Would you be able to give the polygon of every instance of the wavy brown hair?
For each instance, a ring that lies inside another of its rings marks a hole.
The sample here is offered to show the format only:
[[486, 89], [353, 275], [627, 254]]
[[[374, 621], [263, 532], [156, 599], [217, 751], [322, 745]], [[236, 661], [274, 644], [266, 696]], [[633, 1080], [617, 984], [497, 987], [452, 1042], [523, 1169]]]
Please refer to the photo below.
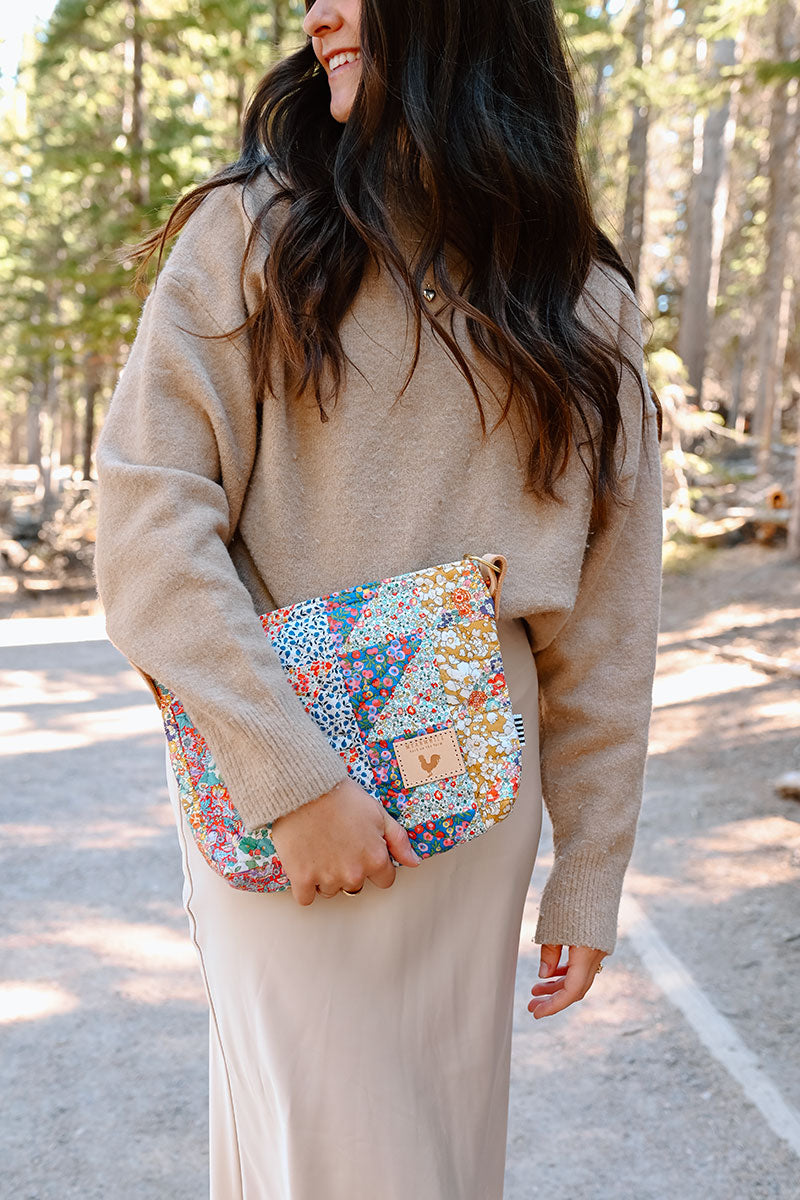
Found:
[[[509, 386], [495, 428], [516, 403], [529, 436], [525, 489], [563, 503], [553, 488], [583, 430], [591, 450], [590, 474], [593, 493], [592, 525], [606, 525], [610, 499], [621, 499], [614, 449], [623, 425], [618, 396], [622, 369], [632, 370], [642, 393], [642, 422], [648, 403], [635, 362], [580, 320], [575, 309], [594, 261], [617, 270], [635, 294], [635, 282], [617, 250], [596, 223], [579, 151], [579, 114], [566, 40], [552, 0], [362, 0], [360, 22], [361, 76], [348, 120], [340, 123], [331, 116], [329, 86], [310, 39], [265, 74], [245, 110], [240, 157], [180, 198], [164, 224], [124, 255], [140, 259], [135, 285], [142, 293], [149, 261], [186, 222], [211, 189], [235, 182], [247, 185], [266, 169], [275, 186], [253, 219], [241, 272], [270, 226], [261, 305], [231, 337], [248, 328], [256, 398], [273, 389], [272, 364], [281, 362], [288, 398], [312, 387], [322, 421], [328, 419], [327, 405], [336, 403], [346, 364], [338, 326], [358, 291], [370, 253], [394, 267], [415, 317], [415, 352], [400, 397], [418, 361], [422, 319], [432, 324], [470, 383], [486, 438], [485, 414], [470, 366], [453, 334], [453, 314], [462, 311], [472, 344], [503, 372]], [[419, 248], [409, 263], [393, 234], [391, 197], [402, 193], [405, 214], [422, 232]], [[420, 302], [420, 289], [431, 265], [443, 297], [452, 307], [449, 329]], [[444, 247], [449, 241], [469, 265], [459, 288], [448, 273]], [[273, 232], [269, 215], [274, 205], [285, 204], [285, 217]], [[326, 363], [334, 380], [331, 394], [323, 398], [321, 388]], [[661, 406], [650, 387], [657, 414], [661, 437]]]

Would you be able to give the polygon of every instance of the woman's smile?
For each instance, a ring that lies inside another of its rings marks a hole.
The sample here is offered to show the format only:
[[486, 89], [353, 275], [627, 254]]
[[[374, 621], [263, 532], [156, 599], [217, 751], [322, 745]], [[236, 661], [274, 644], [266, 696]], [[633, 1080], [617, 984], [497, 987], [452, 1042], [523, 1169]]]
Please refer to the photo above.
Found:
[[[311, 40], [315, 54], [325, 70], [330, 85], [331, 101], [330, 111], [335, 120], [342, 122], [347, 120], [359, 85], [361, 68], [360, 37], [360, 12], [361, 0], [314, 0], [309, 4], [303, 24], [303, 29]], [[355, 39], [348, 43], [348, 34]]]
[[328, 59], [329, 76], [340, 73], [360, 61], [360, 51], [356, 50], [348, 50], [344, 52], [337, 52]]

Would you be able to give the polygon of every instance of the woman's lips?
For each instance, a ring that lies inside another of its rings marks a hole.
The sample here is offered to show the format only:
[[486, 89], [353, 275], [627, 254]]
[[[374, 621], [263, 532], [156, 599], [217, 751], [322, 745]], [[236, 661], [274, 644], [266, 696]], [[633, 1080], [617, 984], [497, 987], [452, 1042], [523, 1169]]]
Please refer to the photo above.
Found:
[[357, 66], [361, 61], [360, 56], [352, 61], [347, 61], [329, 72], [329, 77], [347, 70], [349, 68]]

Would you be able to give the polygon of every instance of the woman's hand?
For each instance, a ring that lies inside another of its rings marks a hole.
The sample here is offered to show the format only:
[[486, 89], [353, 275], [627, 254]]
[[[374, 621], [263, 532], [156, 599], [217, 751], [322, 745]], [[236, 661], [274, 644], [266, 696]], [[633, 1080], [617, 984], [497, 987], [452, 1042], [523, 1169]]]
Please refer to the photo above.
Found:
[[593, 982], [602, 958], [607, 956], [606, 952], [586, 946], [568, 946], [568, 963], [559, 966], [562, 945], [542, 944], [539, 975], [548, 977], [531, 988], [534, 999], [529, 1002], [528, 1009], [537, 1018], [555, 1014], [585, 996]]
[[302, 906], [311, 904], [318, 893], [329, 899], [341, 889], [358, 892], [367, 878], [380, 888], [389, 888], [395, 880], [396, 868], [389, 857], [390, 853], [402, 865], [414, 866], [422, 861], [413, 850], [405, 828], [392, 817], [380, 803], [353, 780], [348, 778], [323, 795], [276, 819], [272, 825], [271, 837], [284, 871], [290, 881], [293, 896]]

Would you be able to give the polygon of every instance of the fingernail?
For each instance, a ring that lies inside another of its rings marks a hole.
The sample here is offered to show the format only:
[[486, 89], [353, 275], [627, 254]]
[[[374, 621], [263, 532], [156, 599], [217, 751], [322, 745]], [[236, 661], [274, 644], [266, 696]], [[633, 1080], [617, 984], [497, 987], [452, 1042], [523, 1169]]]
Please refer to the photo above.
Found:
[[539, 977], [547, 977], [549, 974], [549, 969], [545, 963], [540, 963], [539, 969], [538, 973]]

